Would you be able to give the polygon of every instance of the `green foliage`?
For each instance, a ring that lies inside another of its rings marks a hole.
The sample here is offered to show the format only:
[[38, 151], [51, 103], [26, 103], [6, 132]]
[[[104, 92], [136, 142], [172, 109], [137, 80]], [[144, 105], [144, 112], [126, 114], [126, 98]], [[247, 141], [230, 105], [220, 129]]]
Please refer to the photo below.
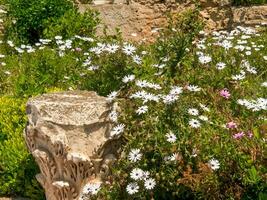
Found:
[[[0, 67], [0, 93], [7, 95], [0, 98], [0, 195], [22, 195], [34, 200], [44, 198], [34, 177], [37, 171], [31, 156], [27, 152], [22, 135], [26, 121], [24, 104], [29, 97], [52, 91], [76, 89], [95, 91], [105, 96], [114, 91], [118, 91], [120, 110], [118, 122], [126, 125], [122, 138], [123, 152], [118, 163], [112, 166], [113, 173], [107, 185], [103, 184], [103, 188], [97, 199], [208, 199], [206, 200], [223, 199], [265, 200], [267, 195], [266, 140], [266, 111], [253, 112], [237, 104], [238, 98], [255, 99], [259, 97], [266, 98], [266, 88], [260, 85], [266, 80], [266, 59], [262, 57], [267, 54], [266, 44], [267, 31], [260, 32], [260, 36], [247, 33], [242, 36], [223, 36], [235, 46], [247, 45], [246, 50], [240, 51], [232, 47], [227, 50], [216, 44], [213, 37], [208, 37], [202, 40], [202, 36], [198, 34], [202, 27], [198, 17], [198, 10], [193, 10], [173, 17], [169, 26], [161, 35], [155, 44], [132, 46], [120, 40], [118, 35], [96, 39], [93, 34], [95, 27], [98, 22], [94, 12], [90, 11], [82, 15], [71, 9], [67, 11], [56, 19], [43, 20], [45, 37], [52, 37], [48, 44], [36, 44], [29, 47], [23, 46], [12, 47], [4, 42], [1, 47], [5, 64]], [[130, 196], [125, 189], [127, 184], [134, 180], [129, 176], [133, 168], [139, 168], [148, 172], [157, 182], [154, 190], [146, 190], [142, 181], [138, 181], [140, 188], [138, 193]], [[247, 73], [245, 79], [233, 81], [232, 76], [245, 70], [243, 64], [245, 60], [257, 70], [257, 74]], [[183, 91], [177, 100], [169, 104], [162, 99], [171, 92], [172, 86], [177, 86]], [[158, 95], [159, 101], [135, 99], [130, 96], [139, 91], [145, 91], [152, 95]], [[142, 160], [134, 163], [129, 161], [129, 152], [134, 148], [141, 149]], [[137, 86], [138, 79], [161, 85], [161, 90]], [[208, 120], [201, 120], [199, 116], [191, 116], [187, 111], [191, 108], [195, 108]], [[231, 98], [223, 99], [218, 93], [225, 87], [231, 92]], [[208, 161], [214, 158], [221, 164], [217, 170], [212, 170]], [[233, 135], [241, 131], [252, 133], [251, 138], [247, 135], [240, 139], [234, 139]], [[189, 126], [189, 119], [198, 119], [201, 125], [198, 129]], [[224, 125], [233, 120], [239, 126], [235, 129], [226, 129]], [[171, 132], [176, 136], [177, 140], [171, 143], [166, 140], [166, 134]], [[205, 64], [200, 62], [199, 55], [208, 55], [212, 60]], [[136, 111], [139, 107], [148, 105], [148, 111], [139, 116]], [[203, 89], [197, 92], [189, 91], [188, 85], [196, 85]], [[135, 79], [124, 84], [123, 78], [127, 75], [134, 75]], [[224, 61], [226, 68], [219, 70], [217, 64]], [[247, 50], [252, 55], [245, 55]], [[57, 40], [55, 36], [63, 36]], [[202, 106], [207, 105], [209, 111]]]
[[38, 168], [35, 163], [32, 157], [28, 152], [23, 137], [23, 131], [26, 123], [25, 108], [26, 100], [7, 96], [2, 96], [0, 99], [0, 195], [18, 195], [26, 197], [29, 197], [34, 200], [38, 200], [45, 199], [39, 185], [36, 181], [35, 176], [38, 172]]
[[54, 20], [63, 16], [66, 11], [74, 9], [72, 1], [66, 0], [37, 0], [39, 1], [33, 0], [5, 0], [4, 2], [8, 9], [7, 20], [5, 24], [5, 28], [6, 34], [7, 39], [16, 40], [27, 43], [30, 42], [32, 43], [37, 41], [42, 35], [43, 31], [46, 27], [45, 26], [49, 20]]
[[267, 0], [232, 0], [232, 4], [236, 6], [246, 6], [259, 4], [263, 4], [267, 3]]
[[84, 13], [82, 14], [77, 11], [79, 10], [69, 10], [61, 17], [57, 19], [49, 20], [47, 22], [46, 28], [44, 31], [44, 37], [47, 38], [54, 38], [54, 37], [59, 35], [63, 37], [64, 38], [70, 38], [74, 36], [74, 35], [89, 36], [93, 36], [95, 32], [95, 29], [99, 22], [98, 18], [97, 17], [97, 12], [92, 10], [88, 10]]
[[[160, 39], [160, 45], [155, 45], [153, 50], [143, 57], [143, 64], [137, 69], [133, 70], [137, 80], [144, 80], [161, 85], [163, 89], [157, 90], [137, 87], [135, 82], [127, 84], [120, 92], [119, 104], [122, 109], [119, 122], [126, 125], [126, 129], [123, 134], [124, 148], [119, 164], [113, 167], [113, 176], [110, 181], [112, 184], [103, 189], [97, 198], [110, 199], [209, 199], [265, 199], [267, 194], [266, 159], [266, 110], [254, 111], [248, 110], [236, 103], [240, 98], [253, 99], [260, 97], [266, 98], [266, 88], [260, 85], [266, 80], [266, 56], [266, 33], [262, 32], [258, 38], [253, 34], [248, 36], [238, 37], [230, 40], [234, 46], [242, 40], [246, 40], [246, 46], [262, 46], [256, 50], [251, 49], [251, 56], [246, 56], [245, 51], [241, 53], [233, 48], [227, 50], [217, 45], [213, 38], [209, 37], [201, 43], [205, 48], [197, 48], [188, 42], [184, 46], [182, 40], [178, 43], [177, 29], [169, 29], [169, 38], [165, 40], [164, 35]], [[182, 87], [183, 91], [178, 100], [171, 104], [150, 101], [146, 102], [139, 99], [128, 98], [133, 94], [143, 90], [156, 95], [168, 94], [172, 85]], [[143, 180], [135, 180], [129, 176], [134, 168], [138, 168], [150, 173], [150, 177], [154, 178], [157, 184], [154, 190], [145, 189]], [[201, 128], [196, 129], [189, 126], [188, 121], [195, 116], [188, 115], [188, 108], [197, 108], [201, 115], [206, 115], [209, 120], [205, 122], [200, 120]], [[247, 60], [257, 71], [257, 74], [247, 73], [245, 80], [232, 81], [232, 74], [238, 74], [241, 69], [243, 60]], [[141, 160], [136, 162], [130, 162], [128, 155], [132, 149], [139, 149], [142, 156]], [[136, 182], [139, 186], [138, 192], [132, 195], [127, 194], [126, 187], [131, 182]], [[211, 57], [211, 62], [207, 64], [201, 64], [196, 53], [200, 52]], [[228, 88], [231, 93], [230, 99], [226, 100], [219, 96], [219, 91], [224, 88]], [[213, 171], [210, 167], [209, 160], [215, 157], [220, 163], [219, 169]], [[252, 132], [252, 137], [245, 136], [241, 139], [234, 139], [234, 134], [241, 131]], [[186, 90], [189, 84], [201, 86], [201, 90], [193, 94]], [[230, 121], [235, 121], [239, 127], [233, 130], [223, 128]], [[166, 135], [171, 131], [178, 139], [172, 143], [166, 141]], [[135, 111], [143, 105], [148, 105], [148, 111], [140, 116]], [[219, 71], [216, 66], [220, 62], [224, 62], [227, 67]], [[200, 103], [207, 105], [210, 109], [206, 111], [200, 107]], [[157, 69], [154, 64], [164, 64], [163, 69]], [[174, 155], [171, 161], [165, 158]], [[171, 74], [173, 62], [175, 71]]]
[[169, 67], [167, 72], [170, 77], [174, 77], [179, 69], [179, 63], [186, 54], [186, 49], [191, 47], [193, 41], [198, 33], [203, 27], [203, 25], [199, 18], [199, 12], [198, 8], [193, 10], [189, 10], [185, 12], [172, 16], [169, 21], [168, 26], [161, 34], [163, 34], [159, 38], [155, 43], [154, 46], [156, 57], [169, 57], [168, 64]]
[[[43, 93], [47, 91], [47, 88], [58, 87], [60, 88], [61, 86], [65, 89], [68, 89], [62, 86], [67, 85], [64, 81], [64, 76], [71, 76], [72, 80], [65, 80], [69, 83], [69, 88], [76, 81], [79, 72], [79, 68], [71, 56], [72, 55], [67, 56], [63, 58], [59, 57], [57, 52], [46, 49], [45, 50], [30, 54], [25, 54], [21, 57], [17, 57], [16, 55], [10, 56], [7, 61], [8, 66], [16, 66], [16, 68], [11, 68], [10, 70], [13, 74], [13, 76], [7, 77], [6, 82], [7, 87], [6, 90], [13, 95], [27, 97]], [[1, 72], [4, 73], [4, 71]]]

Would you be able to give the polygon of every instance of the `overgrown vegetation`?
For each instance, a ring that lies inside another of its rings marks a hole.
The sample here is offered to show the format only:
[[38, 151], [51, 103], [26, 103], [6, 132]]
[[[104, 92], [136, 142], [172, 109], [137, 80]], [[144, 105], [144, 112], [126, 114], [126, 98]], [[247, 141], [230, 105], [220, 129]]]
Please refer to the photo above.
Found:
[[57, 35], [57, 34], [67, 38], [67, 37], [71, 37], [76, 34], [87, 35], [94, 35], [95, 28], [98, 23], [97, 14], [95, 11], [90, 10], [83, 14], [78, 13], [78, 9], [71, 0], [42, 0], [38, 1], [34, 0], [2, 0], [2, 3], [8, 8], [8, 12], [7, 17], [5, 21], [5, 34], [6, 40], [11, 40], [16, 43], [32, 43], [37, 42], [40, 38], [45, 37], [52, 37]]
[[31, 197], [31, 199], [44, 199], [42, 190], [34, 176], [38, 173], [38, 168], [35, 163], [33, 159], [29, 154], [26, 147], [23, 137], [23, 132], [26, 122], [25, 109], [26, 99], [20, 98], [16, 98], [9, 96], [1, 96], [0, 99], [0, 164], [0, 195], [11, 195], [13, 196], [22, 195], [26, 197]]
[[[121, 110], [112, 112], [110, 116], [114, 122], [113, 137], [121, 137], [123, 142], [123, 151], [118, 163], [112, 167], [112, 174], [104, 185], [88, 184], [84, 188], [86, 200], [88, 195], [98, 199], [167, 199], [222, 199], [263, 200], [267, 199], [267, 163], [266, 132], [267, 86], [266, 65], [267, 55], [266, 40], [267, 36], [266, 27], [258, 30], [240, 27], [230, 33], [223, 31], [207, 35], [202, 31], [203, 25], [198, 16], [198, 10], [190, 11], [171, 18], [169, 27], [163, 30], [158, 40], [152, 45], [126, 43], [117, 36], [111, 37], [95, 37], [94, 32], [98, 21], [96, 12], [90, 11], [82, 16], [68, 3], [64, 1], [65, 9], [56, 17], [41, 16], [42, 20], [37, 17], [42, 26], [38, 35], [30, 34], [31, 30], [24, 24], [9, 24], [6, 40], [1, 44], [0, 66], [0, 195], [24, 196], [34, 200], [44, 199], [43, 193], [34, 177], [38, 170], [27, 150], [22, 136], [26, 121], [25, 104], [29, 97], [57, 90], [93, 90], [119, 103]], [[8, 14], [8, 22], [15, 16], [19, 19], [23, 16], [33, 17], [29, 13], [15, 14]], [[22, 36], [17, 35], [19, 28], [23, 32]], [[18, 44], [19, 40], [30, 44], [22, 43]]]

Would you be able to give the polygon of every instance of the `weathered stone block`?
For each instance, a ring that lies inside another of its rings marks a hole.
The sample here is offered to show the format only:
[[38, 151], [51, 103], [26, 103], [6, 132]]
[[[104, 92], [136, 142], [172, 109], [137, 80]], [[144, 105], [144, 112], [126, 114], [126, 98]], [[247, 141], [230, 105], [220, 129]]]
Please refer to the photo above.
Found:
[[108, 102], [106, 98], [98, 96], [95, 92], [91, 92], [74, 91], [76, 92], [65, 92], [46, 94], [29, 100], [27, 104], [27, 113], [29, 121], [24, 134], [28, 148], [32, 153], [40, 168], [41, 173], [36, 176], [38, 180], [45, 190], [47, 200], [69, 200], [78, 199], [81, 195], [84, 185], [90, 182], [102, 182], [109, 174], [109, 165], [114, 162], [118, 154], [119, 144], [119, 140], [112, 139], [109, 134], [112, 125], [108, 117], [109, 112], [113, 109], [113, 105]]

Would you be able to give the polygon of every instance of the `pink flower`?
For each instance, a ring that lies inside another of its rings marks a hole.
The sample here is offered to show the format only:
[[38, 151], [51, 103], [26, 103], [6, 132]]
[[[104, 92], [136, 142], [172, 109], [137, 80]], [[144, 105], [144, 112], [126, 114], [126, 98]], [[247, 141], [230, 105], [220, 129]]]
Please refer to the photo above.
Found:
[[232, 129], [237, 128], [237, 124], [235, 122], [231, 121], [232, 122], [228, 122], [226, 125], [227, 128]]
[[223, 98], [229, 99], [229, 98], [231, 95], [227, 89], [224, 89], [220, 91], [220, 96], [225, 97]]
[[253, 136], [253, 134], [250, 130], [247, 134], [249, 138], [252, 138]]
[[82, 49], [78, 47], [74, 49], [78, 52], [82, 51]]
[[235, 139], [240, 139], [245, 135], [244, 132], [240, 132], [233, 135], [234, 140]]

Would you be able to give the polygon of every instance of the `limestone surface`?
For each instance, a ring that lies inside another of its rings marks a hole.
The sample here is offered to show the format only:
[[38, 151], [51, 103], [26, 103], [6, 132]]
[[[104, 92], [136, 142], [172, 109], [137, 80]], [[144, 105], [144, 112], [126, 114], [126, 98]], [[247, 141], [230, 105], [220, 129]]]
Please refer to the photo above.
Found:
[[[183, 12], [190, 8], [194, 9], [195, 4], [190, 0], [117, 0], [113, 0], [112, 3], [106, 3], [102, 0], [95, 0], [94, 5], [85, 5], [83, 4], [79, 5], [80, 11], [83, 12], [88, 8], [93, 8], [99, 11], [102, 23], [98, 27], [98, 34], [101, 35], [104, 27], [107, 27], [107, 34], [116, 34], [116, 28], [120, 29], [124, 39], [135, 41], [154, 41], [158, 35], [157, 30], [163, 27], [167, 24], [167, 17], [169, 13], [175, 14]], [[224, 29], [232, 30], [236, 25], [251, 26], [259, 25], [263, 23], [267, 23], [267, 5], [244, 7], [231, 7], [231, 0], [199, 0], [201, 8], [200, 14], [206, 25], [206, 31], [209, 32], [216, 30], [226, 30]]]
[[113, 105], [108, 102], [106, 98], [99, 96], [93, 92], [71, 91], [73, 92], [65, 92], [46, 94], [29, 100], [27, 104], [27, 113], [29, 121], [25, 131], [25, 137], [27, 145], [34, 157], [40, 168], [41, 173], [36, 176], [38, 180], [45, 190], [47, 200], [71, 200], [78, 199], [82, 194], [83, 187], [90, 182], [100, 182], [109, 176], [109, 167], [115, 160], [118, 154], [119, 146], [119, 139], [112, 139], [109, 134], [112, 125], [108, 117], [109, 112], [113, 109]]

